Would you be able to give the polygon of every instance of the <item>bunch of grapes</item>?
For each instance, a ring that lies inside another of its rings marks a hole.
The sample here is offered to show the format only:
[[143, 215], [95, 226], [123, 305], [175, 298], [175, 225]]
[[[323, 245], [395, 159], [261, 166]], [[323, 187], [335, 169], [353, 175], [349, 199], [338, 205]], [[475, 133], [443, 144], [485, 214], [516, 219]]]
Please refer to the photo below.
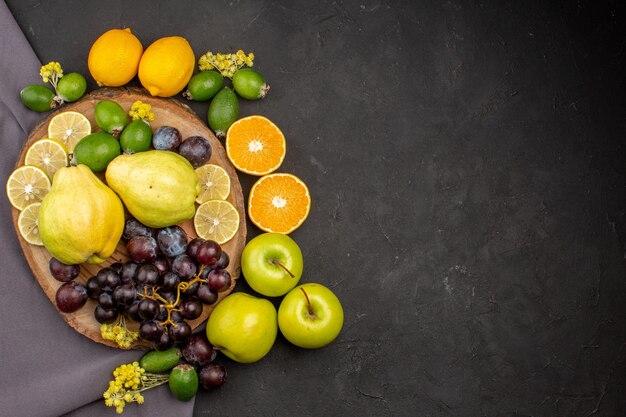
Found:
[[229, 289], [232, 281], [230, 274], [226, 269], [229, 263], [229, 257], [219, 244], [211, 240], [196, 238], [188, 242], [188, 238], [182, 227], [174, 226], [154, 230], [133, 219], [128, 219], [125, 224], [123, 235], [130, 261], [123, 263], [115, 263], [101, 270], [86, 282], [87, 295], [98, 303], [94, 313], [96, 320], [104, 325], [117, 321], [121, 315], [140, 323], [139, 332], [141, 338], [152, 343], [155, 349], [164, 350], [186, 341], [193, 331], [187, 321], [196, 319], [201, 315], [205, 304], [210, 305], [217, 301], [219, 292]]

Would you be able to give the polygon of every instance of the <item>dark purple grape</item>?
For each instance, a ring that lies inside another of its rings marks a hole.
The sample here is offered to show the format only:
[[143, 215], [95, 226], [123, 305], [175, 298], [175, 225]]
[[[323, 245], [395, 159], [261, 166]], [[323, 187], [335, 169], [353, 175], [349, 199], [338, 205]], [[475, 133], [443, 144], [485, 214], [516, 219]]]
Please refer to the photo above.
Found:
[[127, 242], [127, 251], [132, 260], [138, 263], [151, 262], [157, 258], [157, 244], [155, 239], [150, 236], [135, 236]]
[[207, 338], [203, 331], [202, 333], [193, 334], [185, 341], [181, 347], [181, 351], [184, 359], [192, 365], [200, 367], [206, 365], [215, 360], [217, 353], [207, 339]]
[[196, 275], [197, 269], [196, 265], [190, 257], [186, 253], [178, 256], [173, 260], [171, 268], [172, 271], [181, 277], [181, 279], [186, 280], [190, 279]]
[[139, 322], [142, 320], [138, 312], [138, 307], [141, 300], [140, 299], [136, 299], [128, 306], [127, 306], [125, 311], [128, 316], [133, 320], [137, 322]]
[[94, 313], [95, 319], [102, 324], [106, 324], [113, 323], [117, 319], [119, 315], [118, 311], [114, 309], [108, 310], [103, 308], [103, 307], [99, 305], [95, 307]]
[[181, 291], [181, 297], [186, 298], [190, 298], [195, 296], [200, 285], [200, 282], [196, 282], [191, 285], [184, 291]]
[[152, 320], [141, 322], [139, 330], [141, 338], [148, 341], [156, 341], [160, 338], [164, 331], [163, 327], [159, 325], [156, 321]]
[[110, 292], [102, 292], [99, 296], [97, 301], [99, 305], [108, 310], [113, 309], [117, 306], [116, 305], [112, 295]]
[[219, 260], [222, 252], [221, 247], [218, 243], [212, 240], [207, 240], [201, 244], [197, 251], [196, 256], [197, 261], [202, 264], [212, 266], [216, 264]]
[[210, 390], [218, 388], [223, 385], [226, 381], [227, 377], [227, 373], [225, 367], [218, 363], [211, 363], [199, 369], [198, 375], [200, 384], [206, 389]]
[[200, 246], [204, 241], [205, 240], [199, 237], [195, 237], [197, 238], [192, 239], [188, 244], [186, 252], [194, 261], [197, 261], [196, 257], [197, 251]]
[[65, 264], [53, 257], [49, 260], [49, 269], [52, 275], [57, 281], [64, 282], [68, 282], [75, 278], [79, 275], [80, 271], [80, 267], [78, 264], [72, 265]]
[[112, 264], [108, 267], [110, 268], [115, 271], [115, 272], [119, 274], [121, 271], [123, 264], [120, 262], [116, 262]]
[[165, 305], [159, 305], [159, 311], [155, 318], [154, 319], [160, 322], [163, 322], [167, 320], [167, 309], [163, 306]]
[[143, 286], [144, 285], [153, 286], [157, 284], [159, 277], [159, 271], [157, 267], [152, 264], [144, 264], [139, 267], [137, 274], [136, 281], [139, 285]]
[[136, 277], [137, 271], [139, 266], [136, 262], [129, 261], [124, 264], [121, 269], [120, 274], [119, 272], [123, 284], [129, 283], [133, 282]]
[[139, 304], [138, 308], [138, 312], [140, 317], [145, 320], [151, 320], [155, 318], [159, 314], [160, 304], [155, 300], [144, 298]]
[[125, 307], [131, 304], [135, 299], [137, 295], [137, 292], [135, 288], [132, 284], [124, 284], [119, 286], [113, 291], [112, 295], [116, 305], [121, 307]]
[[153, 135], [152, 140], [153, 147], [158, 150], [176, 151], [179, 147], [182, 141], [182, 137], [178, 129], [168, 126], [162, 126], [157, 128]]
[[178, 311], [172, 311], [170, 314], [170, 318], [173, 322], [177, 322], [182, 321], [184, 320], [180, 312]]
[[187, 322], [183, 321], [178, 321], [170, 325], [169, 332], [170, 337], [176, 342], [182, 342], [186, 340], [190, 337], [192, 332], [191, 328]]
[[184, 230], [180, 227], [175, 225], [176, 226], [167, 227], [159, 230], [157, 234], [157, 243], [162, 253], [169, 257], [175, 257], [184, 253], [187, 248], [187, 236]]
[[142, 236], [151, 237], [153, 233], [152, 229], [144, 225], [137, 220], [133, 218], [126, 220], [122, 236], [123, 239], [128, 241], [137, 236]]
[[69, 281], [60, 286], [56, 293], [56, 304], [59, 310], [64, 313], [69, 313], [74, 312], [84, 306], [88, 299], [87, 289], [81, 284], [75, 281]]
[[113, 270], [109, 268], [104, 268], [97, 272], [96, 276], [97, 282], [99, 286], [102, 291], [111, 291], [121, 284], [121, 279], [118, 273]]
[[203, 306], [202, 302], [196, 298], [190, 298], [182, 301], [179, 307], [181, 310], [181, 314], [183, 318], [189, 320], [193, 320], [197, 318], [202, 314]]
[[92, 276], [87, 280], [86, 285], [86, 286], [88, 293], [89, 298], [96, 299], [97, 299], [100, 294], [102, 291], [100, 287], [96, 276]]
[[212, 154], [212, 150], [210, 142], [206, 138], [199, 136], [192, 136], [183, 141], [178, 148], [178, 153], [189, 161], [194, 168], [198, 168], [208, 162]]
[[198, 289], [196, 296], [202, 303], [210, 305], [215, 303], [218, 299], [218, 295], [217, 291], [213, 290], [209, 285], [201, 285]]
[[166, 290], [172, 290], [176, 289], [178, 285], [181, 281], [180, 277], [176, 274], [172, 272], [166, 272], [161, 278], [161, 288], [165, 289]]
[[218, 261], [213, 267], [216, 269], [226, 269], [228, 266], [230, 261], [229, 256], [225, 251], [222, 251], [220, 257]]
[[196, 297], [205, 304], [214, 304], [217, 300], [217, 291], [213, 290], [209, 285], [202, 284], [198, 289], [198, 292], [196, 293]]
[[177, 295], [176, 291], [168, 290], [160, 290], [158, 293], [161, 297], [165, 299], [168, 303], [173, 303], [176, 301]]
[[221, 292], [227, 290], [231, 284], [231, 277], [229, 272], [225, 270], [222, 269], [218, 270], [214, 270], [210, 272], [207, 279], [209, 284], [214, 291]]
[[164, 256], [160, 255], [151, 263], [157, 268], [159, 275], [162, 275], [170, 270], [170, 263], [168, 259]]
[[155, 350], [157, 350], [161, 351], [166, 350], [170, 348], [174, 345], [174, 342], [167, 332], [163, 332], [158, 340], [153, 343], [153, 346]]

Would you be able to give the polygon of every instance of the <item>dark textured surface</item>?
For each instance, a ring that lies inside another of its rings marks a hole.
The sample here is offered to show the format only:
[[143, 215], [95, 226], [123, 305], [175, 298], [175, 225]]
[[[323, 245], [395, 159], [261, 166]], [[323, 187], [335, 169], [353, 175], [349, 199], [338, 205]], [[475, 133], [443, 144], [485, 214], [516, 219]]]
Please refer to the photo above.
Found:
[[[146, 46], [157, 37], [176, 34], [188, 37], [196, 53], [250, 49], [273, 89], [265, 101], [242, 103], [241, 115], [260, 113], [273, 119], [285, 132], [289, 150], [281, 171], [295, 173], [308, 183], [314, 202], [308, 221], [292, 235], [305, 252], [304, 282], [316, 281], [330, 286], [344, 303], [346, 322], [340, 338], [327, 348], [309, 352], [292, 347], [281, 337], [263, 362], [243, 366], [225, 360], [230, 380], [220, 391], [198, 395], [195, 415], [470, 416], [621, 416], [626, 414], [626, 297], [624, 251], [626, 235], [625, 151], [626, 109], [624, 96], [625, 16], [619, 2], [460, 2], [282, 2], [92, 2], [11, 1], [7, 2], [41, 60], [60, 60], [66, 70], [86, 73], [86, 56], [93, 39], [111, 27], [130, 26]], [[241, 175], [245, 193], [253, 179]], [[207, 105], [192, 106], [203, 116]]]

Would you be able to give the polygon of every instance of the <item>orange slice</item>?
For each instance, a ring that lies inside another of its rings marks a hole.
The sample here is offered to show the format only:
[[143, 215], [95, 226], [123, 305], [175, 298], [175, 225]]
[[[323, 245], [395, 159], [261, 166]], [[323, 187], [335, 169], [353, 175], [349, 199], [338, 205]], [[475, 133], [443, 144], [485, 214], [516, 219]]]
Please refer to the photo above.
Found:
[[293, 174], [277, 173], [261, 177], [251, 188], [248, 203], [248, 214], [251, 221], [263, 231], [289, 234], [298, 228], [308, 216], [311, 206], [311, 199], [309, 191], [305, 183]]
[[262, 176], [270, 173], [278, 169], [284, 160], [286, 150], [285, 137], [279, 128], [272, 122], [263, 116], [253, 115], [239, 120], [232, 124], [227, 133], [225, 143], [227, 155], [232, 164], [239, 170], [250, 175]]

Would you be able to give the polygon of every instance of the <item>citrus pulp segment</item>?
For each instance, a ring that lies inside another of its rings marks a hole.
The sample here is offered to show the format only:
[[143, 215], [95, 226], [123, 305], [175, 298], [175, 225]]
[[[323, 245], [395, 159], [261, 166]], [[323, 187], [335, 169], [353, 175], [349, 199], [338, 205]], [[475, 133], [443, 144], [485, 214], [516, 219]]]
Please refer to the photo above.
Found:
[[230, 192], [230, 178], [224, 169], [217, 165], [211, 164], [207, 164], [200, 167], [195, 170], [200, 182], [201, 190], [196, 200], [199, 205], [210, 200], [225, 200], [228, 196]]
[[68, 165], [68, 156], [64, 146], [55, 140], [47, 138], [43, 138], [33, 143], [28, 149], [25, 156], [25, 165], [31, 165], [43, 169], [52, 181], [55, 172], [60, 168]]
[[21, 236], [30, 244], [38, 246], [43, 246], [43, 243], [39, 234], [38, 221], [38, 214], [41, 203], [37, 202], [26, 206], [23, 211], [21, 211], [18, 217], [18, 229]]
[[72, 153], [76, 144], [84, 137], [91, 133], [91, 126], [89, 121], [85, 116], [78, 112], [68, 111], [59, 114], [53, 117], [48, 126], [48, 137], [57, 140], [64, 145], [68, 153]]
[[12, 173], [7, 181], [6, 189], [9, 200], [16, 209], [22, 210], [30, 204], [41, 201], [49, 191], [51, 185], [51, 181], [44, 171], [39, 168], [32, 166], [23, 166], [18, 168]]
[[240, 119], [231, 125], [227, 132], [225, 145], [228, 158], [237, 169], [245, 173], [260, 176], [268, 174], [279, 168], [284, 159], [286, 151], [285, 137], [280, 129], [268, 119], [262, 116], [255, 115]]
[[305, 183], [293, 174], [277, 173], [261, 177], [252, 187], [248, 201], [248, 214], [251, 221], [263, 231], [288, 234], [297, 229], [308, 216], [311, 205], [311, 199], [309, 191]]
[[197, 209], [194, 218], [194, 225], [197, 235], [206, 240], [213, 240], [220, 244], [226, 243], [235, 235], [239, 228], [239, 214], [236, 208], [230, 202], [221, 200], [211, 200], [200, 205]]

